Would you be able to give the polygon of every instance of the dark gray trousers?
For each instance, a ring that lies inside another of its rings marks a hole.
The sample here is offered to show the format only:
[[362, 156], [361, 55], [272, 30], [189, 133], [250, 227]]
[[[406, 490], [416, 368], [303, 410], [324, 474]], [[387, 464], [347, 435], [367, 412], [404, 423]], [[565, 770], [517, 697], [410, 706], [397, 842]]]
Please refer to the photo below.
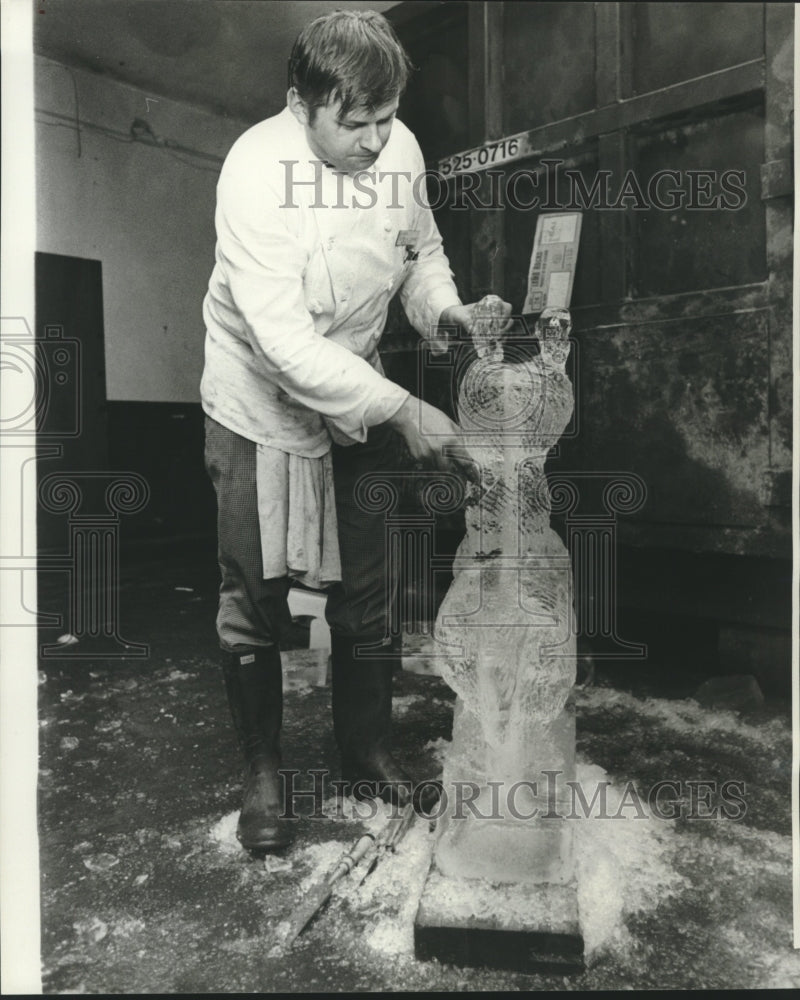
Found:
[[[205, 462], [217, 495], [218, 559], [222, 578], [216, 626], [222, 650], [235, 652], [255, 646], [278, 644], [290, 621], [287, 598], [290, 580], [286, 577], [263, 580], [256, 486], [256, 445], [206, 416]], [[346, 447], [334, 445], [332, 450], [342, 581], [329, 589], [326, 616], [332, 630], [342, 635], [379, 636], [389, 635], [389, 615], [396, 591], [398, 568], [387, 559], [384, 511], [368, 511], [355, 497], [356, 484], [364, 474], [393, 471], [397, 467], [398, 437], [386, 427], [370, 428], [367, 442]]]

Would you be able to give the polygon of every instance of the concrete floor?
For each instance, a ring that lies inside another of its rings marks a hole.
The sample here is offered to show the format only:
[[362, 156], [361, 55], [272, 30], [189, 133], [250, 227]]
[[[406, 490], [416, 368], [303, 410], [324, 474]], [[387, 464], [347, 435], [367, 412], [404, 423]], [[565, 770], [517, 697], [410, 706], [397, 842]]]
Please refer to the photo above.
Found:
[[[298, 806], [295, 843], [283, 856], [257, 860], [241, 850], [232, 835], [240, 792], [239, 760], [228, 721], [213, 628], [217, 576], [212, 553], [205, 547], [125, 562], [120, 597], [122, 634], [151, 648], [147, 659], [43, 659], [40, 670], [40, 768], [39, 807], [44, 992], [141, 993], [505, 990], [562, 989], [741, 988], [800, 986], [800, 954], [791, 949], [790, 724], [787, 704], [772, 703], [744, 720], [677, 697], [666, 679], [626, 674], [627, 689], [600, 663], [593, 686], [576, 692], [580, 776], [591, 782], [607, 771], [617, 798], [629, 779], [644, 793], [659, 780], [741, 780], [747, 813], [742, 820], [584, 820], [577, 837], [588, 971], [568, 977], [464, 969], [415, 961], [410, 940], [415, 906], [427, 869], [431, 837], [424, 822], [418, 821], [401, 849], [360, 890], [351, 879], [286, 958], [276, 946], [289, 919], [314, 883], [363, 829], [363, 821], [339, 815], [314, 816], [311, 802]], [[397, 681], [396, 742], [402, 762], [417, 776], [436, 775], [451, 723], [453, 695], [439, 678], [404, 671]], [[308, 655], [288, 659], [283, 747], [285, 767], [337, 769], [327, 686], [316, 686]], [[59, 581], [42, 581], [43, 606], [57, 607]]]

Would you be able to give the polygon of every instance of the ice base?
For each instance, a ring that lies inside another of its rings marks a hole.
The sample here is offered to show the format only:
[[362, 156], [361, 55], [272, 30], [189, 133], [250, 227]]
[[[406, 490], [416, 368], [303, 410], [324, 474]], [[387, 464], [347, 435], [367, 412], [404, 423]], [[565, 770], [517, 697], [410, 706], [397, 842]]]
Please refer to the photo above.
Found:
[[420, 960], [436, 959], [442, 962], [462, 966], [497, 968], [529, 973], [539, 972], [574, 973], [584, 970], [584, 944], [579, 922], [577, 893], [574, 885], [493, 885], [489, 882], [450, 878], [438, 872], [434, 865], [429, 873], [417, 912], [414, 929], [415, 955]]
[[483, 879], [496, 884], [568, 884], [574, 876], [573, 834], [570, 822], [564, 818], [571, 813], [572, 793], [568, 783], [575, 780], [575, 722], [573, 709], [568, 705], [545, 732], [531, 738], [526, 748], [514, 747], [510, 756], [480, 746], [480, 730], [461, 704], [456, 707], [453, 744], [443, 774], [447, 805], [437, 823], [437, 840], [434, 856], [436, 868], [445, 876], [462, 879]]

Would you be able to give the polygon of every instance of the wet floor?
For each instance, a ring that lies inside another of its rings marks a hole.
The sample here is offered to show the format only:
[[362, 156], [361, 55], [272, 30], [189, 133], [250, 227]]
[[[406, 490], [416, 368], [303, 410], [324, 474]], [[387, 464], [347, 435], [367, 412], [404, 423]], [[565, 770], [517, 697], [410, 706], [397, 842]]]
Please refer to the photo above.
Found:
[[[776, 701], [743, 718], [702, 708], [688, 699], [653, 695], [646, 682], [623, 687], [599, 664], [593, 685], [576, 692], [579, 776], [585, 790], [607, 782], [608, 817], [576, 821], [579, 895], [587, 957], [587, 971], [567, 977], [466, 969], [414, 960], [413, 919], [429, 862], [432, 836], [420, 818], [397, 851], [362, 886], [351, 876], [287, 956], [280, 946], [291, 918], [319, 880], [364, 829], [378, 830], [385, 814], [349, 803], [338, 813], [326, 778], [314, 794], [298, 797], [295, 842], [284, 854], [255, 858], [240, 849], [233, 834], [240, 792], [240, 765], [228, 718], [213, 628], [216, 581], [213, 558], [203, 549], [128, 563], [120, 593], [121, 632], [129, 643], [147, 643], [147, 657], [109, 659], [86, 641], [67, 650], [97, 653], [97, 659], [44, 658], [40, 665], [40, 776], [39, 799], [43, 983], [45, 992], [141, 993], [507, 990], [556, 989], [747, 988], [800, 986], [800, 955], [791, 948], [790, 727], [788, 705]], [[298, 770], [296, 789], [311, 789], [311, 769], [327, 769], [335, 779], [337, 762], [330, 722], [330, 695], [312, 653], [288, 655], [283, 746], [285, 766]], [[396, 684], [395, 740], [402, 763], [417, 777], [437, 775], [450, 731], [453, 695], [436, 676], [403, 671]], [[648, 794], [662, 781], [675, 782], [676, 819], [656, 818], [647, 804]], [[58, 605], [58, 582], [44, 580], [42, 604]], [[716, 782], [710, 794], [696, 782]]]

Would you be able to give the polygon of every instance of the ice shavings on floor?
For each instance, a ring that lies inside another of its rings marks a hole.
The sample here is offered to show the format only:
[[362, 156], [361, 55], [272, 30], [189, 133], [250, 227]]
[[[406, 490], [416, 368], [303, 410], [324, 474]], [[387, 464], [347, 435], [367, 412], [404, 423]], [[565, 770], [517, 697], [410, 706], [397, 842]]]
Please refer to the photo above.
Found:
[[238, 854], [243, 850], [236, 836], [236, 829], [238, 821], [239, 811], [234, 811], [224, 816], [211, 828], [210, 835], [211, 839], [218, 844], [221, 851], [227, 854]]
[[[657, 907], [664, 899], [686, 887], [689, 882], [674, 869], [673, 856], [677, 846], [673, 823], [652, 817], [639, 818], [634, 810], [622, 810], [619, 818], [600, 818], [594, 809], [585, 817], [571, 821], [574, 825], [576, 869], [580, 918], [587, 959], [608, 950], [628, 946], [629, 940], [624, 924], [625, 916]], [[611, 817], [620, 812], [624, 790], [610, 782], [604, 769], [592, 764], [577, 764], [576, 777], [587, 800], [590, 804], [599, 785], [606, 782], [606, 816]]]
[[[621, 809], [630, 786], [588, 761], [578, 759], [576, 778], [588, 803], [601, 783], [605, 784], [605, 819], [594, 808], [588, 817], [569, 820], [575, 835], [576, 886], [588, 967], [608, 965], [622, 975], [639, 976], [642, 962], [659, 961], [663, 933], [686, 943], [688, 962], [694, 947], [700, 956], [709, 945], [704, 935], [713, 934], [714, 946], [750, 982], [777, 989], [800, 985], [800, 953], [792, 953], [784, 910], [790, 913], [791, 838], [773, 831], [730, 819], [688, 825], [651, 815], [643, 795], [638, 801], [643, 814], [631, 806]], [[389, 853], [361, 886], [369, 857], [338, 883], [333, 895], [357, 923], [359, 913], [370, 916], [360, 941], [371, 952], [400, 961], [413, 961], [413, 923], [429, 868], [434, 839], [425, 820], [418, 818], [394, 855]], [[643, 699], [610, 689], [594, 688], [578, 693], [579, 706], [609, 714], [620, 713], [683, 736], [748, 740], [761, 755], [788, 740], [789, 728], [780, 718], [748, 725], [728, 711], [709, 710], [689, 701]], [[337, 838], [317, 844], [296, 844], [288, 856], [294, 873], [294, 897], [299, 904], [331, 873], [339, 859], [365, 831], [378, 835], [393, 811], [386, 803], [331, 797], [322, 804], [325, 817], [337, 821]], [[235, 837], [236, 812], [215, 823], [211, 835], [224, 851], [241, 852]], [[445, 739], [430, 741], [424, 749], [438, 757], [449, 745]], [[457, 893], [468, 908], [474, 891], [466, 878]]]
[[[674, 868], [673, 857], [678, 846], [673, 824], [653, 818], [635, 819], [624, 810], [624, 817], [618, 820], [590, 818], [571, 821], [575, 829], [579, 904], [587, 957], [591, 959], [605, 951], [626, 951], [631, 944], [624, 922], [627, 916], [655, 908], [665, 899], [685, 889], [689, 882]], [[428, 871], [433, 843], [425, 822], [418, 820], [395, 855], [388, 858], [365, 883], [364, 906], [377, 899], [382, 910], [366, 939], [369, 948], [387, 955], [412, 954], [414, 918]], [[577, 776], [589, 801], [598, 783], [609, 779], [600, 767], [579, 764]], [[454, 906], [460, 901], [468, 915], [476, 915], [470, 880], [466, 879], [454, 889]], [[609, 815], [615, 815], [623, 799], [624, 788], [610, 784], [606, 790]], [[505, 915], [523, 921], [532, 914], [522, 911]]]
[[620, 709], [658, 722], [681, 734], [693, 735], [712, 732], [748, 739], [761, 745], [770, 745], [776, 740], [788, 739], [792, 736], [789, 723], [777, 718], [753, 726], [743, 721], [733, 711], [708, 709], [690, 699], [676, 700], [649, 697], [643, 699], [622, 691], [598, 687], [574, 689], [573, 697], [579, 710], [582, 706], [606, 712]]
[[366, 905], [378, 902], [383, 912], [376, 919], [365, 940], [369, 948], [385, 955], [414, 954], [414, 921], [430, 863], [432, 841], [426, 820], [418, 818], [393, 854], [388, 854], [366, 881], [362, 889]]

